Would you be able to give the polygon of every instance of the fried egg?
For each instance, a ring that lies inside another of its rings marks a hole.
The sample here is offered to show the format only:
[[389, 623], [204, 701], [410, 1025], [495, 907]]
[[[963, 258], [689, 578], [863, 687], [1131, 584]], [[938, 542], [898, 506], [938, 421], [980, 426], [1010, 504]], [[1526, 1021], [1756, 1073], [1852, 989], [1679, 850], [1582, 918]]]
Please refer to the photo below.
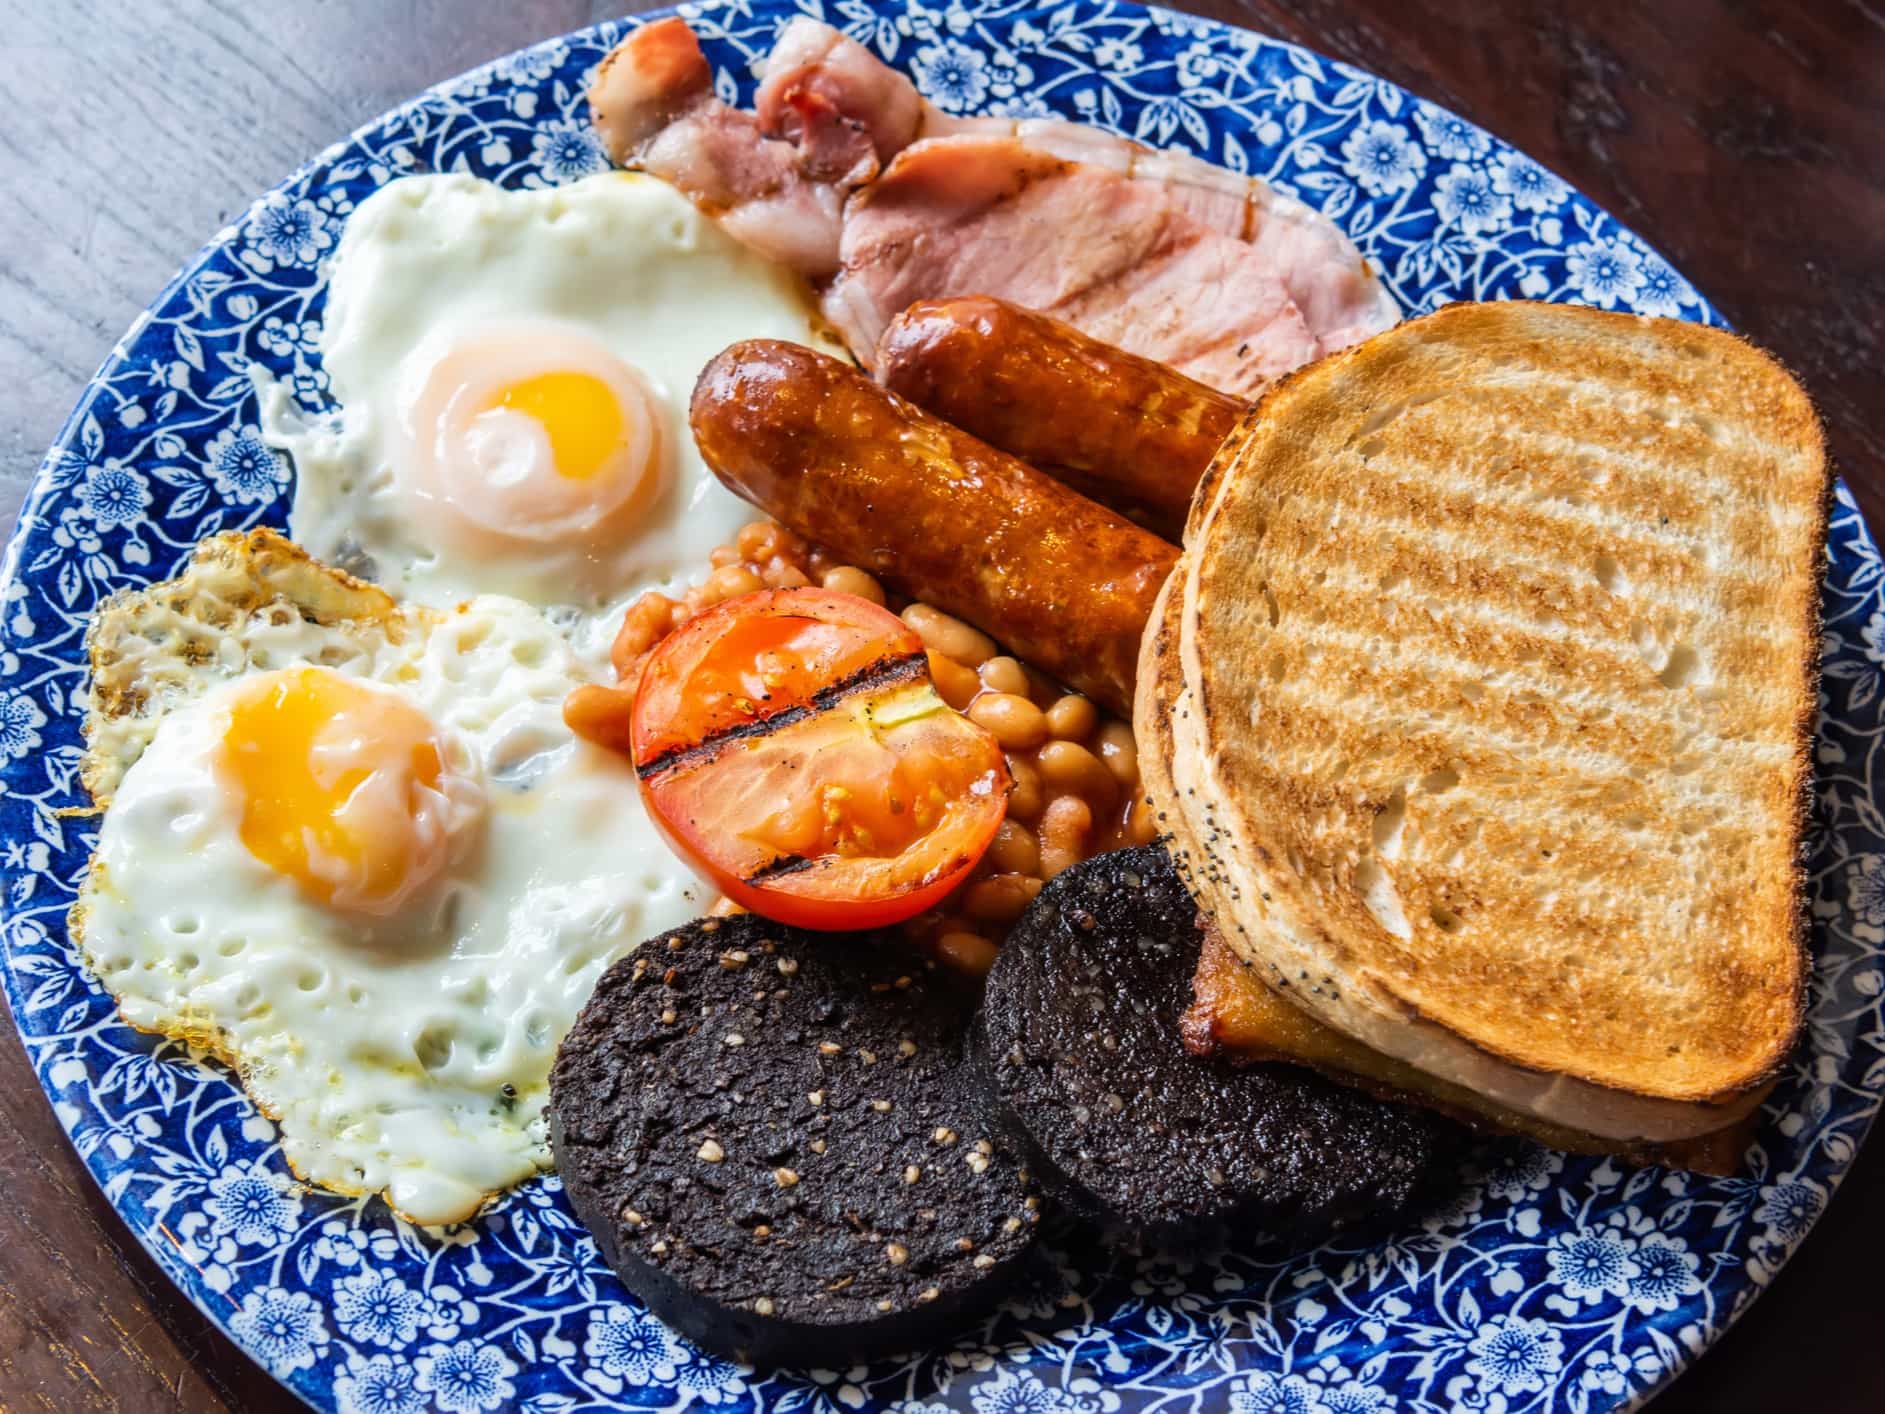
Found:
[[386, 594], [315, 563], [271, 531], [206, 540], [182, 578], [108, 603], [95, 624], [85, 780], [105, 809], [94, 861], [73, 914], [74, 936], [131, 1025], [201, 1045], [234, 1067], [257, 1104], [277, 1121], [285, 1156], [300, 1177], [345, 1194], [382, 1194], [399, 1213], [427, 1225], [466, 1220], [491, 1195], [551, 1164], [542, 1114], [554, 1051], [603, 970], [640, 938], [684, 922], [708, 902], [644, 817], [631, 766], [569, 733], [560, 704], [586, 674], [565, 637], [536, 610], [512, 598], [476, 596], [446, 611], [396, 606]]
[[412, 600], [444, 606], [475, 592], [505, 593], [555, 611], [593, 651], [637, 592], [684, 583], [753, 513], [713, 478], [696, 451], [687, 424], [687, 404], [701, 366], [730, 343], [753, 336], [816, 342], [814, 303], [800, 280], [737, 244], [674, 189], [648, 176], [610, 172], [551, 190], [515, 191], [461, 175], [408, 176], [381, 188], [351, 215], [333, 262], [320, 350], [338, 412], [309, 418], [279, 385], [261, 377], [264, 436], [292, 456], [297, 476], [289, 533], [318, 557], [357, 571]]

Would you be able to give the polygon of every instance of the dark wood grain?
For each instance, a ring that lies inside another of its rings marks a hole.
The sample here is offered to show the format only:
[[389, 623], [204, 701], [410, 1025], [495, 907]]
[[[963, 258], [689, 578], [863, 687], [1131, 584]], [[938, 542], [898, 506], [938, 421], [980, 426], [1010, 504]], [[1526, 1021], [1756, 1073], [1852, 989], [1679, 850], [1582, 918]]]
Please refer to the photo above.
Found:
[[[1880, 349], [1885, 280], [1885, 9], [1856, 0], [1667, 0], [1649, 5], [1610, 0], [1191, 0], [1190, 8], [1284, 36], [1362, 65], [1457, 109], [1557, 169], [1663, 250], [1741, 328], [1786, 359], [1821, 403], [1841, 469], [1876, 525], [1885, 511], [1885, 374]], [[186, 0], [160, 5], [0, 0], [0, 506], [6, 524], [41, 452], [111, 342], [183, 259], [249, 199], [314, 150], [429, 83], [525, 43], [627, 8], [574, 1]], [[98, 1194], [65, 1141], [9, 1027], [0, 1033], [0, 1410], [260, 1411], [285, 1406], [277, 1388], [178, 1296]], [[1885, 1143], [1872, 1144], [1802, 1251], [1736, 1331], [1656, 1404], [1659, 1411], [1875, 1411], [1884, 1391], [1875, 1343], [1885, 1332]]]

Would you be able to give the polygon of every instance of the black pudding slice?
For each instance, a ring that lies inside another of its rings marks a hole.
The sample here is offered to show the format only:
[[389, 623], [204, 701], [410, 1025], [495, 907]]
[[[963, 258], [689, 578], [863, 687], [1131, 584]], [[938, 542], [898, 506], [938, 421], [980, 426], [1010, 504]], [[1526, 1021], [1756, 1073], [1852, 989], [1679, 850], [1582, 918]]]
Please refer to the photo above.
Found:
[[1032, 1243], [1039, 1210], [1015, 1152], [982, 1123], [962, 1056], [969, 1001], [889, 934], [810, 934], [747, 915], [698, 922], [648, 941], [608, 971], [561, 1046], [551, 1075], [550, 1136], [565, 1189], [610, 1266], [658, 1316], [705, 1348], [758, 1364], [844, 1367], [875, 1354], [937, 1345], [962, 1318], [992, 1306]]
[[1009, 936], [989, 976], [975, 1049], [995, 1095], [999, 1123], [1022, 1137], [1044, 1179], [1102, 1220], [1145, 1235], [1166, 1237], [1219, 1224], [1300, 1245], [1356, 1218], [1386, 1218], [1426, 1196], [1430, 1182], [1453, 1157], [1455, 1132], [1444, 1120], [1336, 1085], [1305, 1069], [1282, 1064], [1238, 1065], [1189, 1056], [1178, 1031], [1202, 943], [1197, 910], [1163, 848], [1156, 845], [1103, 854], [1061, 873], [1043, 891]]

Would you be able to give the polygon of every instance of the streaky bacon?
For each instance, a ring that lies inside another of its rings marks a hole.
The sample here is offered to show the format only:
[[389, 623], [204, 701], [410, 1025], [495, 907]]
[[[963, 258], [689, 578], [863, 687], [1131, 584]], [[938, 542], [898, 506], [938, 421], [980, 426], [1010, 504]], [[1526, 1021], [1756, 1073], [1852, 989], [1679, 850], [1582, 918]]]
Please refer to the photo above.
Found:
[[777, 37], [755, 98], [756, 116], [765, 135], [793, 143], [799, 150], [802, 170], [861, 186], [913, 140], [937, 114], [906, 77], [881, 62], [863, 46], [830, 26], [799, 16], [787, 24]]
[[756, 116], [721, 102], [714, 94], [711, 69], [692, 30], [677, 16], [640, 27], [604, 58], [589, 93], [592, 117], [608, 155], [616, 164], [644, 170], [671, 183], [750, 248], [813, 279], [826, 279], [836, 271], [846, 185], [806, 174], [794, 144], [766, 139]]
[[825, 296], [825, 314], [866, 362], [888, 320], [916, 299], [987, 293], [1056, 316], [1108, 342], [1163, 362], [1224, 391], [1252, 395], [1270, 380], [1318, 356], [1318, 341], [1286, 289], [1252, 246], [1208, 227], [1164, 198], [1159, 189], [1096, 166], [1052, 157], [1018, 138], [963, 134], [923, 140], [902, 151], [878, 180], [858, 193], [848, 207], [841, 247], [843, 268]]
[[1227, 170], [1189, 153], [1154, 149], [1102, 129], [1061, 119], [962, 118], [949, 115], [922, 97], [910, 80], [838, 30], [808, 17], [796, 17], [780, 32], [755, 103], [763, 132], [799, 144], [808, 167], [843, 171], [873, 155], [880, 167], [915, 140], [949, 136], [1007, 136], [1056, 158], [1099, 166], [1132, 180], [1158, 185], [1170, 200], [1208, 227], [1258, 246], [1317, 335], [1318, 352], [1330, 352], [1397, 322], [1399, 311], [1353, 244], [1333, 222], [1261, 180]]
[[[780, 31], [751, 115], [720, 102], [713, 94], [710, 67], [684, 20], [668, 19], [638, 30], [603, 62], [590, 99], [611, 157], [670, 180], [747, 244], [827, 287], [827, 313], [867, 359], [883, 325], [909, 300], [973, 293], [997, 294], [1056, 314], [1096, 335], [1171, 363], [1237, 393], [1395, 323], [1400, 313], [1355, 246], [1334, 223], [1266, 183], [1181, 152], [1155, 150], [1103, 130], [1057, 119], [961, 118], [944, 113], [860, 43], [815, 20], [799, 16]], [[1148, 263], [1134, 270], [1122, 251]], [[1127, 220], [1123, 232], [1100, 221]]]

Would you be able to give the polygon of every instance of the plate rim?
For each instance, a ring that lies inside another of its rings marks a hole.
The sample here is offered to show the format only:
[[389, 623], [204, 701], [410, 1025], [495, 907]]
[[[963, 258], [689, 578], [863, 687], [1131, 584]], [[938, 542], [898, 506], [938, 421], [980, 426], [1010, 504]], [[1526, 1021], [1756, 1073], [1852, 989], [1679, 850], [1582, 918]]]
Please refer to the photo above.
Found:
[[[248, 202], [185, 258], [109, 347], [79, 393], [34, 470], [0, 562], [0, 595], [29, 580], [22, 567], [26, 544], [54, 493], [50, 470], [57, 459], [75, 446], [84, 421], [105, 394], [110, 373], [126, 361], [130, 346], [151, 319], [177, 296], [272, 198], [303, 183], [391, 123], [499, 71], [519, 57], [560, 44], [607, 36], [614, 42], [646, 24], [679, 14], [687, 18], [746, 7], [748, 0], [683, 0], [541, 38], [437, 81], [362, 122], [303, 161]], [[1611, 220], [1616, 228], [1675, 269], [1660, 247], [1587, 195], [1581, 186], [1473, 118], [1358, 64], [1252, 26], [1137, 0], [1074, 0], [1083, 8], [1166, 13], [1205, 27], [1214, 47], [1237, 35], [1312, 57], [1336, 71], [1371, 81], [1486, 133], [1498, 149], [1515, 153], [1542, 167], [1574, 197]], [[307, 1408], [321, 1408], [294, 1381], [271, 1370], [197, 1289], [174, 1274], [154, 1234], [133, 1223], [106, 1190], [106, 1179], [92, 1158], [72, 1150], [116, 1222], [141, 1246], [169, 1285], [264, 1375]], [[1628, 1391], [1608, 1409], [1638, 1410], [1666, 1390], [1734, 1329], [1767, 1288], [1766, 1282], [1748, 1286], [1747, 1298], [1716, 1314], [1714, 1328], [1699, 1349], [1687, 1352], [1648, 1386]], [[1885, 1101], [1885, 1079], [1868, 1092], [1871, 1103], [1846, 1162], [1825, 1183], [1826, 1201], [1807, 1229], [1807, 1236], [1843, 1187]], [[10, 943], [0, 938], [0, 991], [23, 1045], [30, 1041], [19, 1007], [23, 997]], [[1834, 467], [1830, 494], [1857, 517], [1858, 542], [1879, 555], [1879, 546], [1844, 477]], [[70, 1149], [76, 1144], [28, 1051], [27, 1064]], [[1698, 289], [1699, 321], [1732, 329], [1704, 292]], [[18, 914], [11, 899], [0, 898], [0, 925], [10, 924]], [[1032, 0], [1017, 11], [1048, 10], [1043, 0]], [[553, 112], [536, 114], [535, 124], [558, 116]], [[1782, 1266], [1798, 1251], [1798, 1242], [1787, 1251]], [[881, 0], [867, 0], [872, 9], [882, 10]]]

